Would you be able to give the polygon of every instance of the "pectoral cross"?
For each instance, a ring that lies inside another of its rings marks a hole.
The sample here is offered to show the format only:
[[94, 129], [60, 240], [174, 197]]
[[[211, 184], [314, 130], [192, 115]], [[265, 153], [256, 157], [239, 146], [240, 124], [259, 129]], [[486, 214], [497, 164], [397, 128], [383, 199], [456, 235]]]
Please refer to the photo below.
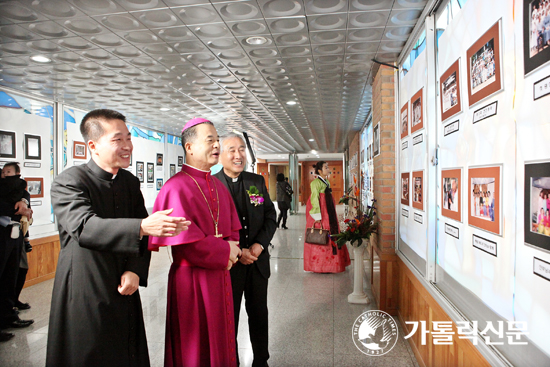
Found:
[[216, 223], [215, 226], [215, 230], [216, 232], [215, 237], [218, 238], [222, 238], [223, 236], [222, 234], [218, 234], [218, 227]]

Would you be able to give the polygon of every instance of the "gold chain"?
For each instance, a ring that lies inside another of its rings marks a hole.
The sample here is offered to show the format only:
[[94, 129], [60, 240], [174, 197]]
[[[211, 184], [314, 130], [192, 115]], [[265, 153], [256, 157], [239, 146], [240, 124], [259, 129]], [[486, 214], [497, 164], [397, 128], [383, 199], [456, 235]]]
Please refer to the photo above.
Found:
[[207, 204], [212, 219], [215, 226], [215, 233], [216, 231], [215, 237], [222, 237], [222, 234], [218, 234], [218, 230], [219, 214], [220, 210], [219, 209], [219, 197], [217, 187], [214, 180], [213, 179], [214, 186], [216, 190], [217, 204], [218, 208], [217, 215], [217, 219], [214, 219], [213, 213], [209, 203], [203, 191], [197, 181], [188, 173], [182, 170], [182, 172], [183, 172], [189, 176], [195, 183], [200, 191], [204, 199]]

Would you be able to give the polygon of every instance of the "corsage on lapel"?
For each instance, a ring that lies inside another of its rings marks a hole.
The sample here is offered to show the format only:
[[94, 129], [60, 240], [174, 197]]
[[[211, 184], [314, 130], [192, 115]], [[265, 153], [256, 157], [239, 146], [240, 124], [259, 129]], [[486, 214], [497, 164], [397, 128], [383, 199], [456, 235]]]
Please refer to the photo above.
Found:
[[264, 203], [264, 199], [262, 194], [260, 194], [256, 186], [250, 186], [249, 190], [246, 191], [249, 196], [250, 200], [250, 203], [256, 206], [262, 205]]

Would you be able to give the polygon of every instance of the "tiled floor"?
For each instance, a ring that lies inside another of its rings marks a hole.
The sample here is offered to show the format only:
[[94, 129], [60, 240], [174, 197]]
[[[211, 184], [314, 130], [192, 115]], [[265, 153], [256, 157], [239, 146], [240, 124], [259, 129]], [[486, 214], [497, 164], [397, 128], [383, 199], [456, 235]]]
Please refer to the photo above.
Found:
[[[271, 262], [272, 274], [270, 279], [268, 300], [270, 316], [270, 366], [324, 367], [379, 366], [418, 366], [413, 354], [400, 329], [399, 339], [395, 347], [386, 355], [379, 357], [368, 356], [360, 352], [353, 343], [351, 330], [353, 322], [364, 311], [377, 308], [373, 305], [352, 305], [347, 302], [347, 295], [352, 292], [353, 264], [342, 274], [316, 274], [303, 272], [303, 236], [305, 225], [305, 216], [302, 209], [301, 213], [289, 217], [288, 230], [279, 230], [274, 237]], [[23, 290], [21, 300], [31, 304], [33, 308], [20, 314], [21, 318], [33, 318], [36, 324], [21, 330], [9, 330], [17, 335], [10, 342], [0, 343], [0, 366], [44, 366], [45, 358], [49, 310], [53, 279]], [[140, 289], [142, 300], [150, 356], [152, 366], [163, 366], [164, 336], [166, 309], [167, 275], [170, 263], [168, 251], [162, 250], [153, 254], [148, 287]], [[241, 366], [248, 367], [252, 362], [252, 352], [248, 334], [246, 313], [243, 308], [238, 338]], [[365, 290], [372, 301], [372, 294], [365, 280]]]

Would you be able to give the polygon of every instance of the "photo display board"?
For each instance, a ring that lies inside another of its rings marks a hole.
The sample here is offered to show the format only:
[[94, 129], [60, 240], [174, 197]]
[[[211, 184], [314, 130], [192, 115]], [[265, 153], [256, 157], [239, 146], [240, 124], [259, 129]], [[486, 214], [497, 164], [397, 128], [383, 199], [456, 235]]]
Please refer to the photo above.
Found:
[[[439, 146], [438, 230], [436, 261], [436, 284], [454, 302], [462, 302], [461, 310], [467, 315], [475, 315], [485, 323], [491, 316], [504, 320], [526, 321], [528, 326], [529, 349], [498, 348], [505, 356], [519, 365], [528, 352], [532, 356], [550, 355], [550, 346], [544, 333], [550, 326], [550, 278], [550, 243], [550, 223], [543, 214], [549, 206], [546, 193], [550, 193], [550, 144], [546, 143], [550, 116], [547, 112], [550, 99], [543, 94], [550, 93], [550, 66], [535, 55], [546, 53], [547, 46], [533, 41], [527, 52], [534, 57], [526, 67], [522, 34], [536, 29], [540, 17], [522, 17], [524, 9], [533, 10], [543, 3], [537, 1], [469, 0], [438, 39], [437, 61], [438, 73], [438, 123], [437, 142]], [[538, 69], [532, 68], [539, 61]], [[537, 90], [539, 81], [543, 86]]]
[[516, 138], [517, 156], [516, 179], [517, 226], [516, 241], [515, 318], [537, 326], [530, 329], [529, 339], [550, 356], [550, 346], [546, 330], [550, 329], [550, 259], [550, 217], [545, 214], [550, 212], [550, 153], [549, 135], [550, 115], [547, 110], [550, 103], [550, 44], [542, 41], [548, 40], [548, 33], [543, 34], [541, 26], [545, 26], [547, 32], [550, 21], [550, 3], [541, 1], [515, 1], [516, 21], [514, 27], [515, 34], [516, 86], [515, 96], [517, 133]]
[[423, 275], [426, 271], [426, 262], [428, 247], [427, 229], [428, 225], [426, 208], [428, 175], [427, 174], [427, 147], [425, 138], [428, 124], [426, 100], [427, 66], [425, 49], [415, 60], [411, 68], [400, 80], [399, 100], [398, 105], [400, 107], [398, 125], [400, 140], [400, 166], [398, 192], [398, 200], [400, 204], [399, 217], [399, 234], [400, 240], [399, 247], [401, 251], [416, 267]]

